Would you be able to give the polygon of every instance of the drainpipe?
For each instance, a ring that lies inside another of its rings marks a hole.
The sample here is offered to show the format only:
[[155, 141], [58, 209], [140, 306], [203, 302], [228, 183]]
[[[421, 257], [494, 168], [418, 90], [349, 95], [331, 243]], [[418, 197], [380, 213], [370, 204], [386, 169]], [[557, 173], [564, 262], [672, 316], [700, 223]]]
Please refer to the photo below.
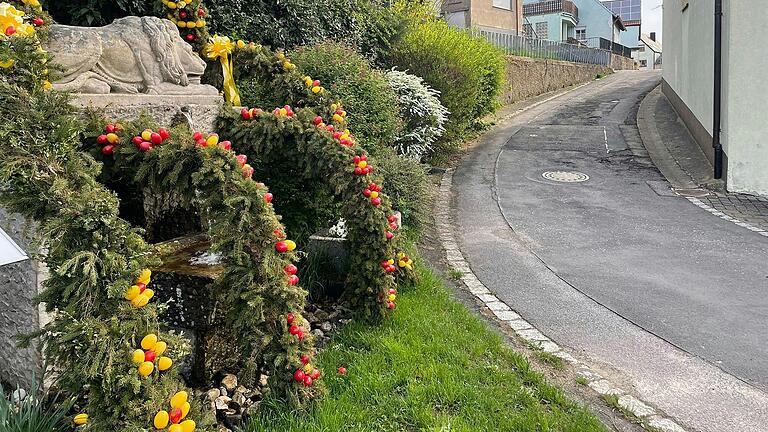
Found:
[[721, 99], [722, 77], [722, 19], [723, 15], [722, 0], [715, 0], [714, 25], [714, 86], [713, 91], [714, 95], [713, 118], [713, 138], [712, 143], [714, 151], [714, 179], [722, 179], [723, 163], [723, 150], [721, 140], [721, 115], [722, 103]]

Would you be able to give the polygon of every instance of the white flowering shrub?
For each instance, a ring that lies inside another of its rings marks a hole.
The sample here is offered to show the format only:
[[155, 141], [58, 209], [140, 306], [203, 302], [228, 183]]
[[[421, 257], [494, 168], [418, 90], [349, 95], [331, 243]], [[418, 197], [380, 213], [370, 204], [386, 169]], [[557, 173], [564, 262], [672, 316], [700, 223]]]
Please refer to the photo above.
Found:
[[441, 103], [439, 99], [439, 92], [428, 86], [420, 77], [393, 69], [387, 72], [387, 76], [390, 87], [398, 94], [398, 102], [405, 125], [403, 133], [396, 139], [395, 146], [399, 153], [415, 159], [421, 159], [431, 152], [433, 143], [446, 132], [444, 126], [448, 118], [449, 112]]

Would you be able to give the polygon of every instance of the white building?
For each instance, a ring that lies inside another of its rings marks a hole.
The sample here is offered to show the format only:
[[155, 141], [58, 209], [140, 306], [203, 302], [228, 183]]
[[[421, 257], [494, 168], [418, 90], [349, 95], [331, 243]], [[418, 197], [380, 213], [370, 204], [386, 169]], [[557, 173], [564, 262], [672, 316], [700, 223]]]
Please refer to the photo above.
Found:
[[[764, 103], [768, 98], [768, 81], [764, 77], [768, 67], [768, 52], [766, 48], [765, 25], [768, 14], [766, 0], [664, 0], [663, 19], [664, 47], [663, 90], [696, 140], [716, 167], [720, 165], [729, 191], [768, 195], [768, 117]], [[722, 6], [720, 74], [716, 73], [715, 59], [717, 51], [715, 5]], [[718, 80], [721, 82], [720, 101], [716, 97]], [[715, 125], [720, 116], [720, 133]], [[717, 152], [718, 138], [723, 152]], [[718, 164], [718, 153], [723, 163]]]
[[641, 33], [639, 41], [639, 47], [632, 52], [634, 58], [638, 63], [639, 69], [661, 69], [662, 45], [655, 40], [655, 33], [649, 34]]

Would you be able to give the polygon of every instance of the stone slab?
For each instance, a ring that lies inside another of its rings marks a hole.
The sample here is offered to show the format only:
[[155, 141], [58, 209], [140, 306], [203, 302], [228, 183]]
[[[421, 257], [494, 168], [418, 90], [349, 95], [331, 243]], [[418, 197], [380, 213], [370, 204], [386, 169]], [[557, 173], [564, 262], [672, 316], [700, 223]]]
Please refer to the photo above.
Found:
[[156, 95], [134, 94], [79, 94], [73, 96], [72, 104], [77, 107], [87, 109], [94, 109], [104, 114], [107, 118], [134, 120], [144, 113], [152, 118], [162, 126], [169, 126], [191, 122], [191, 129], [209, 132], [214, 131], [216, 119], [223, 106], [223, 97], [216, 95]]

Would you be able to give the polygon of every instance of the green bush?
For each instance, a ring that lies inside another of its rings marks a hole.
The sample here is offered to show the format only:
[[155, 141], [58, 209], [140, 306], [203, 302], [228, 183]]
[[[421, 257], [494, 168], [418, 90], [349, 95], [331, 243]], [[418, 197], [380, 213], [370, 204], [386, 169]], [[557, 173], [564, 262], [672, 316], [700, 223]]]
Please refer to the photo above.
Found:
[[346, 111], [353, 131], [365, 149], [375, 152], [375, 147], [391, 147], [402, 128], [397, 101], [397, 94], [390, 88], [387, 77], [381, 72], [372, 68], [369, 62], [353, 50], [337, 43], [327, 42], [311, 46], [300, 47], [289, 56], [302, 72], [321, 81], [323, 86], [341, 100]]
[[240, 38], [255, 41], [276, 48], [291, 48], [298, 45], [310, 44], [328, 39], [341, 40], [356, 40], [358, 24], [353, 17], [358, 8], [357, 3], [363, 0], [267, 0], [263, 1], [217, 0], [206, 3], [209, 8], [212, 31], [221, 34], [233, 35]]
[[467, 32], [449, 27], [445, 22], [440, 21], [424, 22], [415, 27], [398, 42], [391, 55], [391, 62], [400, 69], [421, 77], [432, 87], [441, 92], [441, 101], [450, 112], [446, 136], [447, 140], [461, 139], [484, 115], [494, 112], [498, 105], [498, 98], [503, 90], [505, 70], [505, 60], [502, 52], [482, 38], [473, 37]]
[[401, 71], [392, 70], [386, 73], [390, 86], [397, 93], [401, 114], [406, 123], [405, 131], [396, 140], [396, 148], [400, 154], [419, 160], [431, 153], [433, 143], [445, 132], [445, 125], [449, 113], [439, 100], [439, 93], [424, 83], [421, 78]]
[[130, 15], [142, 16], [152, 13], [155, 0], [72, 0], [66, 1], [48, 0], [43, 2], [45, 7], [58, 22], [65, 24], [84, 26], [99, 26], [109, 24], [115, 19]]
[[382, 150], [375, 154], [378, 172], [386, 179], [385, 188], [392, 201], [394, 208], [402, 213], [404, 224], [413, 229], [420, 230], [428, 219], [430, 210], [427, 200], [429, 195], [425, 166], [415, 160], [398, 156], [392, 148], [382, 149]]

